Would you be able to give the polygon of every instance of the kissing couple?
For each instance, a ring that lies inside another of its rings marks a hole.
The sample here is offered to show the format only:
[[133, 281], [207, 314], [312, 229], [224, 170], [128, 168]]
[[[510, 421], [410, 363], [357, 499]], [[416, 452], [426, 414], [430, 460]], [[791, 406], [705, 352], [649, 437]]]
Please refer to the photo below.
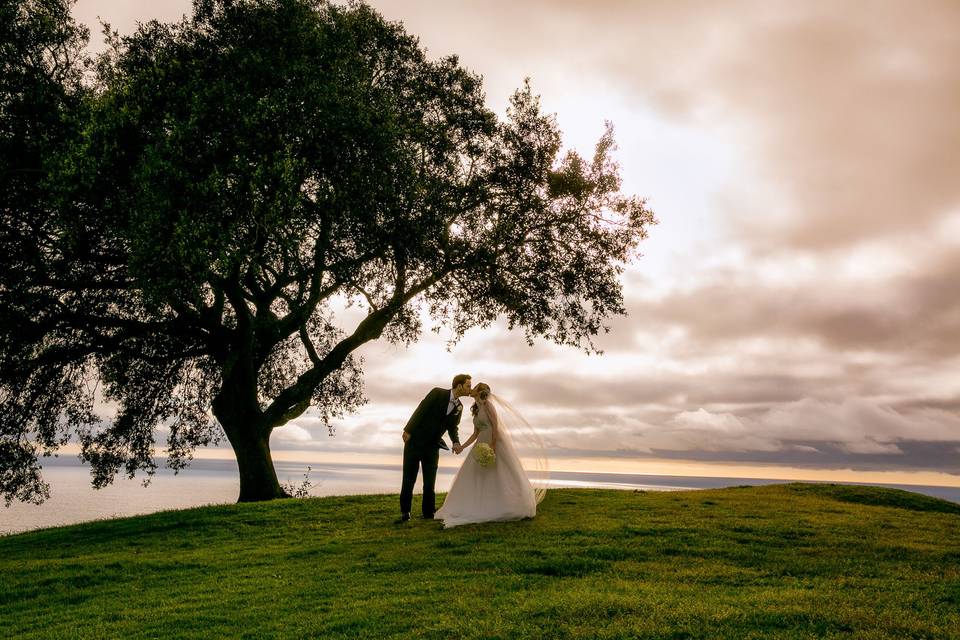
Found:
[[[536, 516], [537, 506], [545, 495], [548, 471], [544, 445], [538, 435], [508, 402], [492, 393], [490, 386], [482, 382], [473, 387], [470, 374], [459, 374], [453, 378], [451, 388], [433, 388], [421, 401], [403, 429], [403, 476], [400, 497], [401, 523], [410, 520], [413, 491], [419, 471], [423, 472], [422, 518], [442, 520], [445, 528], [469, 523], [515, 520]], [[445, 431], [449, 435], [455, 455], [467, 452], [440, 510], [435, 508], [435, 485], [440, 449], [449, 450], [442, 437]], [[460, 399], [467, 396], [474, 400], [470, 408], [474, 431], [462, 445], [458, 435], [463, 406]], [[518, 453], [518, 449], [531, 459], [525, 468]]]

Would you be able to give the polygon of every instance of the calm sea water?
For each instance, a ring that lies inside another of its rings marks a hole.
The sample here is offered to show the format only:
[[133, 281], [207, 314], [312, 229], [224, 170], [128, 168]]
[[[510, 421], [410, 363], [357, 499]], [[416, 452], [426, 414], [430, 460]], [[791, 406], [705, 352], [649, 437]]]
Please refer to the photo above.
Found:
[[[44, 477], [51, 487], [51, 498], [41, 505], [14, 503], [5, 509], [0, 502], [0, 535], [92, 520], [119, 517], [214, 504], [235, 503], [239, 485], [236, 462], [231, 460], [194, 460], [188, 469], [177, 475], [160, 464], [148, 487], [142, 487], [142, 477], [131, 480], [121, 476], [105, 489], [95, 490], [90, 486], [89, 468], [71, 456], [44, 459]], [[310, 465], [311, 496], [354, 494], [398, 493], [401, 473], [400, 465], [352, 465], [276, 462], [279, 482], [300, 485]], [[551, 472], [551, 485], [559, 487], [586, 487], [667, 491], [717, 488], [739, 485], [762, 485], [789, 482], [785, 480], [753, 478], [633, 475], [629, 474], [572, 472]], [[922, 493], [960, 503], [960, 488], [888, 484], [880, 485]], [[437, 480], [437, 490], [443, 492], [449, 488], [455, 469], [440, 468]]]

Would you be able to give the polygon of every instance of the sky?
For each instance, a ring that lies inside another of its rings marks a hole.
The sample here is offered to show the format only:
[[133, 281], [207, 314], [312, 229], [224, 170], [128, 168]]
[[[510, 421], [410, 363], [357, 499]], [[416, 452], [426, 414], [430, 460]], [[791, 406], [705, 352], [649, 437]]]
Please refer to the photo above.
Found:
[[[543, 435], [556, 468], [629, 472], [909, 482], [960, 486], [960, 126], [960, 2], [617, 1], [523, 0], [474, 2], [381, 0], [370, 3], [389, 19], [402, 21], [433, 57], [457, 53], [463, 65], [483, 76], [489, 106], [502, 116], [510, 93], [529, 77], [545, 111], [556, 113], [567, 146], [588, 155], [610, 119], [615, 127], [624, 192], [646, 197], [659, 221], [622, 277], [627, 316], [612, 319], [599, 356], [542, 342], [532, 347], [503, 324], [470, 333], [448, 350], [449, 332], [429, 333], [409, 349], [376, 342], [363, 347], [368, 404], [338, 424], [333, 438], [311, 411], [274, 433], [271, 444], [276, 458], [399, 461], [401, 428], [425, 392], [464, 371], [512, 402]], [[73, 15], [92, 27], [96, 50], [98, 16], [124, 34], [133, 32], [136, 20], [175, 20], [191, 10], [188, 0], [78, 0]], [[345, 327], [359, 319], [349, 312], [342, 316]]]

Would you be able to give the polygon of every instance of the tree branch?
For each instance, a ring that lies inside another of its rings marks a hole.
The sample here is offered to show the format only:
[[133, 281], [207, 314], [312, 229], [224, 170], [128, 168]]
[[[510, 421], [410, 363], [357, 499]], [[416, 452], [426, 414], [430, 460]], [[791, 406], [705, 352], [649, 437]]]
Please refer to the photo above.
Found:
[[305, 327], [306, 326], [301, 326], [299, 332], [301, 340], [305, 347], [311, 362], [315, 365], [319, 365], [321, 361], [309, 336]]
[[317, 363], [310, 369], [299, 376], [296, 382], [282, 391], [264, 412], [264, 416], [268, 425], [277, 425], [290, 418], [290, 410], [300, 406], [307, 407], [302, 403], [308, 402], [315, 388], [328, 375], [339, 368], [353, 351], [363, 344], [379, 337], [386, 326], [401, 308], [412, 299], [438, 282], [450, 272], [448, 268], [436, 273], [408, 291], [401, 293], [397, 292], [386, 306], [368, 315], [357, 327], [353, 333], [339, 342]]

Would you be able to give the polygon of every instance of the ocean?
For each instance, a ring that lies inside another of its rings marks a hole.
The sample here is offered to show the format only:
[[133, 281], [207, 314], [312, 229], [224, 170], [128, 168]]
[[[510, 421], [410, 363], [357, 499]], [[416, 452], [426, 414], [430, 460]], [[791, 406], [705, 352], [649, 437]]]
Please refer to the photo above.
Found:
[[[120, 474], [111, 485], [99, 490], [92, 489], [88, 467], [72, 456], [42, 459], [44, 479], [50, 484], [51, 498], [40, 505], [13, 502], [10, 507], [0, 506], [0, 535], [89, 521], [215, 504], [235, 503], [238, 493], [239, 483], [236, 462], [232, 460], [195, 459], [183, 473], [175, 474], [160, 463], [148, 487], [142, 486], [142, 474], [131, 480]], [[311, 496], [398, 493], [401, 474], [400, 465], [307, 463], [277, 461], [275, 465], [280, 482], [300, 485], [310, 465]], [[717, 488], [740, 485], [762, 485], [789, 482], [789, 480], [733, 477], [705, 477], [552, 471], [550, 485], [557, 487], [587, 487], [635, 490], [670, 491]], [[960, 488], [893, 484], [876, 484], [917, 492], [960, 503]], [[437, 479], [437, 491], [444, 493], [449, 487], [456, 469], [440, 467]]]

